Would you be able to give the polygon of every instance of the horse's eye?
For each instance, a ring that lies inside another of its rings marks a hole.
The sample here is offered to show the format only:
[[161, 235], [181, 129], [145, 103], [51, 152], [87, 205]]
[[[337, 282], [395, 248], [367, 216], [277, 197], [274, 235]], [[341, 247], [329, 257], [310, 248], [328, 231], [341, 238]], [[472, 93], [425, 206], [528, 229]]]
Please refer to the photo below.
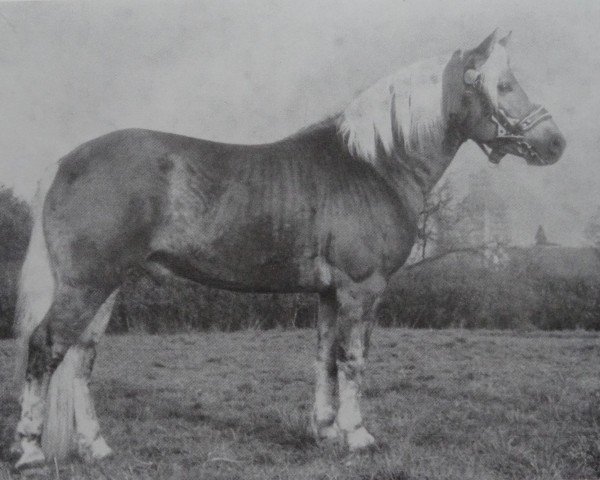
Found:
[[507, 82], [501, 82], [500, 84], [499, 82], [498, 88], [499, 92], [503, 93], [507, 93], [512, 91], [513, 89], [513, 87], [511, 83]]

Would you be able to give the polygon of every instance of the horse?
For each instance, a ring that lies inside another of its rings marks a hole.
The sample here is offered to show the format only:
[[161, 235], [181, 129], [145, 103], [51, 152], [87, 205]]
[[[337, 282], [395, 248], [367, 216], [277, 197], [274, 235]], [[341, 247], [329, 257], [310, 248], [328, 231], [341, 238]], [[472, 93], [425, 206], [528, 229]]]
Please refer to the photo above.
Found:
[[34, 212], [34, 227], [21, 275], [16, 318], [19, 349], [17, 361], [22, 382], [21, 411], [12, 448], [19, 470], [76, 452], [91, 462], [113, 453], [102, 436], [89, 387], [96, 345], [106, 327], [121, 284], [129, 269], [140, 268], [158, 282], [171, 275], [211, 287], [245, 292], [312, 293], [318, 295], [315, 401], [310, 423], [317, 441], [341, 441], [351, 452], [375, 445], [375, 440], [365, 427], [359, 406], [360, 388], [376, 310], [390, 277], [404, 264], [415, 242], [418, 216], [426, 196], [440, 178], [464, 141], [474, 140], [494, 164], [507, 154], [519, 155], [530, 165], [550, 165], [560, 158], [567, 142], [545, 108], [531, 103], [514, 76], [508, 61], [509, 34], [501, 39], [495, 31], [474, 48], [415, 63], [369, 87], [338, 114], [276, 142], [256, 145], [225, 144], [162, 132], [137, 129], [120, 130], [89, 141], [61, 158], [40, 180]]

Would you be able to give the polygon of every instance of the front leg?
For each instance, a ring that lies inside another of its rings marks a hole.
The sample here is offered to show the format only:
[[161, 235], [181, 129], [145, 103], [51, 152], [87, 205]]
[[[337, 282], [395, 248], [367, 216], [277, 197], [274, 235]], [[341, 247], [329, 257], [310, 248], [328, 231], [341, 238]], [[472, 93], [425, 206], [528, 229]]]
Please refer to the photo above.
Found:
[[[364, 428], [359, 402], [361, 395], [361, 384], [365, 367], [364, 348], [363, 342], [359, 343], [358, 338], [365, 335], [365, 326], [363, 322], [357, 322], [349, 327], [348, 336], [348, 342], [343, 342], [338, 349], [338, 358], [337, 362], [338, 368], [339, 407], [337, 415], [336, 422], [343, 435], [350, 450], [356, 450], [368, 447], [375, 443], [375, 438]], [[350, 340], [353, 336], [355, 341]]]
[[338, 302], [339, 308], [337, 358], [338, 376], [339, 406], [336, 421], [350, 450], [356, 450], [366, 448], [374, 444], [376, 439], [364, 428], [359, 402], [361, 395], [361, 386], [370, 332], [374, 321], [373, 313], [375, 302], [385, 285], [379, 278], [371, 278], [359, 284], [351, 283], [338, 290]]
[[336, 416], [335, 401], [335, 396], [337, 389], [336, 339], [336, 325], [337, 307], [335, 293], [320, 294], [319, 303], [317, 324], [318, 336], [317, 357], [315, 365], [316, 382], [315, 387], [315, 403], [311, 423], [313, 432], [317, 440], [338, 438], [340, 432], [335, 421]]

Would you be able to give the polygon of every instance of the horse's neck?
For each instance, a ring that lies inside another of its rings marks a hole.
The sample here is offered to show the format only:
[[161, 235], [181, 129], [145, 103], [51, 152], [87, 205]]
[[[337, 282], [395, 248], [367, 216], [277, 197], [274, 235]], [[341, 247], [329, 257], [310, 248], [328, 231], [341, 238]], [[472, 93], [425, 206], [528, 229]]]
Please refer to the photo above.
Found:
[[417, 152], [413, 151], [394, 152], [389, 155], [378, 157], [374, 164], [379, 173], [397, 193], [400, 197], [405, 199], [409, 204], [412, 210], [418, 213], [422, 211], [427, 196], [435, 186], [453, 159], [460, 145], [453, 146], [451, 150], [446, 147], [447, 139], [443, 136], [437, 144], [428, 143], [429, 148], [421, 149]]
[[425, 196], [431, 191], [450, 163], [462, 142], [459, 134], [449, 124], [442, 111], [444, 67], [449, 63], [447, 58], [441, 57], [420, 62], [378, 82], [354, 100], [340, 116], [338, 123], [339, 131], [352, 155], [372, 164], [398, 193], [409, 197], [414, 209], [420, 211]]
[[462, 142], [457, 139], [453, 139], [453, 133], [441, 115], [422, 125], [411, 126], [411, 131], [405, 136], [401, 130], [397, 137], [403, 136], [405, 140], [395, 146], [389, 153], [381, 152], [374, 161], [375, 165], [385, 168], [398, 176], [411, 178], [426, 196], [433, 188], [450, 164]]

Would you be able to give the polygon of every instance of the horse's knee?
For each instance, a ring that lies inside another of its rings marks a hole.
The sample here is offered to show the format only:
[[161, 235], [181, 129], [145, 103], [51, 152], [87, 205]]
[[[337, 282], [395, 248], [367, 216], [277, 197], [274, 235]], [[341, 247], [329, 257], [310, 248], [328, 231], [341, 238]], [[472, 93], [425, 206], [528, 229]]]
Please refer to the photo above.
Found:
[[340, 316], [338, 330], [338, 342], [337, 357], [338, 361], [352, 361], [357, 360], [363, 364], [370, 345], [370, 338], [375, 319], [374, 312], [378, 305], [382, 286], [377, 282], [377, 288], [366, 288], [363, 284], [338, 292], [338, 299]]
[[347, 369], [349, 374], [355, 371], [359, 373], [364, 369], [364, 364], [366, 353], [367, 342], [366, 337], [366, 331], [368, 326], [364, 321], [358, 320], [354, 321], [350, 320], [345, 327], [341, 329], [338, 336], [338, 340], [336, 344], [336, 359], [338, 367], [344, 366], [343, 368]]

